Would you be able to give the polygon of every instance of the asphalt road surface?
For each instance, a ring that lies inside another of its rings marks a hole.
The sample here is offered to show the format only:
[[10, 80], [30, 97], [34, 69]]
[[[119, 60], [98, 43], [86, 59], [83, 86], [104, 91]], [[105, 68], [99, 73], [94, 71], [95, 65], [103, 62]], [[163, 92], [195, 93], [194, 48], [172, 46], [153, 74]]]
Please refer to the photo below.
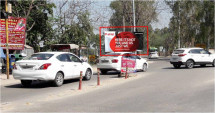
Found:
[[137, 72], [135, 77], [131, 77], [125, 80], [124, 78], [117, 78], [117, 73], [110, 73], [106, 75], [101, 75], [101, 86], [96, 86], [96, 75], [93, 76], [92, 80], [84, 82], [82, 91], [78, 91], [78, 80], [67, 81], [62, 87], [53, 87], [48, 82], [36, 83], [30, 88], [22, 88], [20, 84], [17, 84], [1, 87], [1, 99], [3, 111], [20, 112], [214, 112], [214, 67], [209, 66], [205, 67], [196, 66], [194, 69], [186, 69], [184, 66], [180, 69], [174, 69], [172, 65], [166, 60], [155, 60], [150, 65], [147, 72]]

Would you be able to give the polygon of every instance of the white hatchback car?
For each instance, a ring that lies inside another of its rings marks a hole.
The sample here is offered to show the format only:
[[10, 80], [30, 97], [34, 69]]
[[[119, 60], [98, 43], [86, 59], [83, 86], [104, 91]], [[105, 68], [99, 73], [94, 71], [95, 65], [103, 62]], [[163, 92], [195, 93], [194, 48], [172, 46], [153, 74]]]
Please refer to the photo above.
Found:
[[118, 52], [114, 53], [109, 53], [105, 55], [116, 55], [114, 56], [104, 56], [98, 59], [97, 68], [100, 69], [100, 70], [102, 74], [106, 74], [108, 70], [109, 71], [114, 70], [114, 71], [121, 72], [121, 69], [122, 57], [125, 57], [125, 55], [128, 59], [128, 57], [132, 59], [135, 59], [136, 63], [135, 68], [135, 70], [138, 70], [147, 71], [148, 65], [147, 61], [144, 59], [138, 56], [133, 56], [129, 55], [132, 53], [121, 53]]
[[171, 57], [170, 62], [175, 68], [180, 68], [182, 64], [183, 65], [184, 65], [188, 68], [193, 68], [194, 65], [206, 66], [206, 64], [212, 64], [212, 66], [215, 66], [215, 54], [211, 54], [211, 53], [207, 51], [202, 48], [182, 48], [174, 50]]
[[21, 80], [21, 84], [24, 86], [30, 86], [33, 80], [41, 80], [50, 81], [48, 80], [54, 81], [55, 86], [60, 86], [62, 85], [64, 80], [67, 79], [77, 78], [80, 77], [80, 72], [82, 71], [83, 72], [83, 76], [85, 80], [90, 80], [92, 75], [93, 71], [92, 67], [87, 63], [80, 60], [80, 58], [75, 55], [71, 53], [65, 52], [39, 52], [41, 53], [36, 53], [29, 57], [27, 57], [22, 60], [16, 62], [14, 66], [13, 73], [13, 78]]

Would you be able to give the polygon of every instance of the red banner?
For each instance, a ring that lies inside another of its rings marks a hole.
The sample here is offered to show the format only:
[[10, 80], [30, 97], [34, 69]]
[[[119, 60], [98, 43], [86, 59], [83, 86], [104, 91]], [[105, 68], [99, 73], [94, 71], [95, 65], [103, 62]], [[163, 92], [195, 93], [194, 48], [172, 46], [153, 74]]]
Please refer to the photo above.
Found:
[[[9, 50], [22, 50], [24, 49], [25, 39], [26, 20], [26, 18], [19, 18], [13, 17], [9, 17], [8, 20], [8, 37], [9, 39], [8, 44]], [[6, 49], [6, 24], [5, 19], [0, 19], [0, 31], [1, 47], [4, 49]]]
[[121, 72], [126, 72], [126, 68], [128, 68], [128, 71], [127, 69], [128, 73], [130, 73], [135, 72], [136, 60], [134, 59], [126, 58], [122, 57], [121, 70]]

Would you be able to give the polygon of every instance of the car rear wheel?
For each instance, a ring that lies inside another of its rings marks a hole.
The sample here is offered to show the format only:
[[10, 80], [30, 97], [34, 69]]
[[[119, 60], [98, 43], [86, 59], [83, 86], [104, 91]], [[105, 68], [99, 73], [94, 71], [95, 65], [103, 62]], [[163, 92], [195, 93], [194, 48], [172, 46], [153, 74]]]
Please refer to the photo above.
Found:
[[147, 64], [143, 64], [142, 71], [145, 72], [147, 71]]
[[212, 66], [215, 67], [215, 60], [214, 58]]
[[178, 69], [179, 68], [182, 66], [179, 64], [174, 64], [174, 66], [173, 64], [174, 68]]
[[56, 75], [54, 82], [54, 85], [58, 87], [62, 85], [64, 80], [63, 74], [60, 72], [59, 71]]
[[192, 60], [187, 60], [186, 65], [186, 67], [190, 69], [194, 67], [194, 61]]
[[100, 70], [101, 72], [101, 74], [107, 74], [107, 70]]
[[31, 86], [32, 82], [32, 80], [21, 80], [21, 84], [26, 87], [27, 87]]
[[92, 75], [92, 73], [90, 69], [87, 69], [85, 75], [84, 80], [90, 80]]

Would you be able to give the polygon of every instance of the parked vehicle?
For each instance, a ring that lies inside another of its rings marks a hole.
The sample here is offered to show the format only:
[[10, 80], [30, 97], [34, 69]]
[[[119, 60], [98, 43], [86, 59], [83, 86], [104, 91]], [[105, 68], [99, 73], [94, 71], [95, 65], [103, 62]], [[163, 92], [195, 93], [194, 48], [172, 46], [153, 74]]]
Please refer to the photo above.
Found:
[[159, 57], [158, 52], [154, 51], [156, 52], [151, 52], [149, 53], [149, 57], [147, 58], [151, 59], [154, 58], [158, 58]]
[[207, 51], [202, 48], [182, 48], [174, 50], [171, 57], [170, 62], [175, 68], [180, 68], [182, 64], [183, 65], [184, 65], [188, 68], [193, 68], [194, 65], [206, 66], [206, 64], [212, 64], [212, 66], [215, 66], [215, 54], [211, 54], [211, 53]]
[[79, 57], [71, 53], [67, 52], [39, 52], [41, 53], [36, 53], [32, 55], [29, 57], [23, 58], [25, 59], [16, 62], [14, 66], [13, 73], [13, 78], [21, 80], [21, 84], [24, 86], [28, 86], [31, 85], [32, 81], [35, 80], [43, 80], [47, 81], [49, 80], [53, 81], [56, 86], [60, 86], [62, 85], [64, 80], [69, 79], [76, 78], [80, 77], [80, 71], [84, 72], [83, 73], [83, 76], [85, 80], [90, 80], [93, 73], [92, 67], [86, 62], [82, 62]]
[[108, 71], [112, 71], [113, 70], [119, 72], [121, 72], [121, 68], [122, 58], [123, 57], [134, 59], [135, 59], [136, 63], [135, 66], [135, 70], [138, 70], [147, 71], [148, 65], [147, 61], [144, 59], [138, 56], [131, 56], [131, 53], [121, 53], [115, 52], [117, 53], [109, 53], [105, 55], [117, 55], [115, 56], [105, 56], [98, 59], [97, 68], [100, 69], [100, 70], [102, 74], [106, 74]]
[[0, 46], [0, 73], [2, 73], [2, 71], [5, 66], [5, 61], [6, 57], [4, 53], [2, 48]]

